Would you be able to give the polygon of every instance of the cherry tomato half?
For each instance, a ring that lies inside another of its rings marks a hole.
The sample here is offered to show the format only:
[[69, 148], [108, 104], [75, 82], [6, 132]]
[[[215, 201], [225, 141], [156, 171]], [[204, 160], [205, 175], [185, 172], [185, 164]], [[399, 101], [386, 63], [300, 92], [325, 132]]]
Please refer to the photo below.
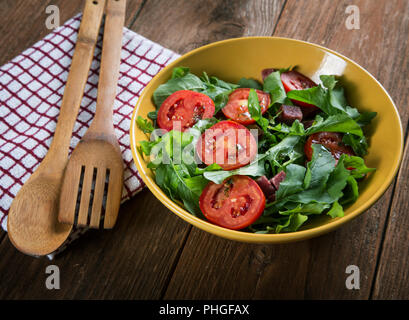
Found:
[[342, 136], [340, 133], [332, 132], [318, 132], [310, 135], [305, 144], [304, 149], [305, 154], [309, 162], [312, 158], [313, 153], [312, 144], [320, 144], [330, 151], [334, 158], [338, 160], [342, 154], [355, 155], [351, 147], [347, 146], [342, 143]]
[[[281, 74], [281, 80], [283, 84], [285, 91], [288, 92], [292, 90], [302, 90], [310, 88], [317, 86], [317, 84], [307, 77], [300, 73], [294, 70], [286, 72]], [[315, 106], [304, 102], [295, 100], [291, 100], [296, 104], [303, 107], [308, 107], [316, 109], [317, 111], [320, 109]]]
[[[255, 123], [255, 120], [252, 119], [248, 110], [248, 100], [250, 88], [240, 88], [235, 90], [229, 95], [229, 99], [226, 105], [222, 110], [223, 114], [228, 118], [239, 123], [246, 125]], [[270, 96], [269, 94], [259, 90], [256, 90], [262, 114], [267, 110], [270, 103]]]
[[213, 223], [226, 228], [236, 230], [243, 229], [256, 221], [262, 213], [265, 207], [265, 197], [261, 189], [255, 181], [247, 176], [235, 176], [225, 179], [222, 184], [216, 184], [211, 182], [206, 186], [201, 195], [199, 201], [200, 208], [206, 218]]
[[162, 104], [158, 112], [157, 122], [159, 127], [169, 131], [174, 129], [174, 121], [180, 121], [180, 130], [183, 131], [191, 127], [199, 120], [213, 117], [215, 110], [215, 105], [211, 98], [204, 94], [188, 90], [181, 90], [175, 92], [166, 99]]
[[220, 121], [205, 131], [198, 140], [196, 149], [199, 157], [206, 165], [209, 165], [215, 163], [220, 165], [224, 170], [232, 170], [247, 165], [255, 158], [257, 151], [257, 143], [254, 137], [246, 127], [234, 121], [227, 120], [225, 121]]

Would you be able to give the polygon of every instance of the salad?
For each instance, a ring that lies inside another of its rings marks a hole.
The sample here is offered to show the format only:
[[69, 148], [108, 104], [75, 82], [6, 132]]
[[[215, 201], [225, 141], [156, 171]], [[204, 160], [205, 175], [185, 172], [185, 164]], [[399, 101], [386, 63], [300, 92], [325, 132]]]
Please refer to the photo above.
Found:
[[191, 73], [188, 67], [175, 67], [170, 79], [155, 90], [152, 98], [157, 110], [149, 113], [147, 119], [140, 116], [136, 119], [138, 127], [148, 136], [148, 141], [140, 141], [139, 152], [149, 159], [148, 167], [153, 170], [157, 185], [174, 201], [182, 205], [192, 214], [225, 228], [257, 233], [294, 232], [318, 215], [326, 215], [332, 218], [342, 217], [346, 206], [356, 201], [359, 195], [358, 182], [375, 169], [366, 167], [363, 157], [367, 154], [368, 144], [364, 129], [377, 114], [373, 112], [361, 112], [356, 108], [349, 105], [339, 79], [332, 75], [321, 75], [319, 85], [293, 68], [261, 70], [262, 83], [254, 79], [242, 78], [235, 84], [204, 73], [200, 76]]

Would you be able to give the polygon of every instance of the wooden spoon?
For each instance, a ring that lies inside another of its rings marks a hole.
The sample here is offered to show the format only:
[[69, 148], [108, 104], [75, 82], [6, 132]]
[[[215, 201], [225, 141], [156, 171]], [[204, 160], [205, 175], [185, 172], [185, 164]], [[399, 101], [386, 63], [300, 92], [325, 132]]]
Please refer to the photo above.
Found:
[[72, 132], [79, 109], [92, 60], [105, 5], [105, 0], [86, 0], [84, 11], [71, 66], [65, 89], [58, 120], [53, 140], [46, 156], [37, 169], [22, 187], [13, 201], [8, 214], [8, 236], [15, 247], [24, 253], [32, 255], [46, 255], [56, 250], [67, 238], [73, 226], [64, 224], [58, 222], [58, 208], [61, 185], [64, 171], [66, 166]]
[[60, 204], [59, 221], [71, 224], [96, 228], [103, 224], [104, 228], [112, 228], [116, 222], [122, 194], [123, 180], [123, 164], [121, 152], [115, 133], [112, 120], [113, 108], [116, 95], [117, 83], [119, 72], [123, 30], [125, 15], [126, 0], [108, 0], [107, 4], [100, 72], [99, 79], [96, 112], [92, 124], [76, 147], [71, 156], [64, 176], [64, 180], [60, 197]]

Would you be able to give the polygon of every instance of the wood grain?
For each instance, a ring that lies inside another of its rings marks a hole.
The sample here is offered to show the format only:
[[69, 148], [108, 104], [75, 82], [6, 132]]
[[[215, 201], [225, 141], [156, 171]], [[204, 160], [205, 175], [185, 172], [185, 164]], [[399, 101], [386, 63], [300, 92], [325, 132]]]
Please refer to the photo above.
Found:
[[181, 54], [214, 41], [237, 37], [253, 35], [270, 35], [279, 16], [284, 0], [267, 1], [263, 0], [256, 1], [244, 0], [227, 1], [229, 0], [206, 1], [206, 5], [201, 1], [174, 0], [170, 1], [158, 0], [150, 0], [144, 6], [132, 29], [158, 43]]
[[374, 289], [372, 299], [402, 299], [407, 300], [409, 296], [409, 252], [407, 245], [409, 237], [409, 217], [407, 213], [409, 210], [409, 203], [408, 199], [409, 191], [409, 150], [408, 143], [406, 143], [405, 154], [397, 180], [396, 189], [387, 223], [388, 223], [381, 252], [380, 261], [375, 281]]
[[[164, 298], [216, 298], [220, 297], [239, 298], [274, 298], [367, 299], [370, 295], [378, 255], [392, 194], [391, 186], [383, 197], [369, 210], [361, 216], [337, 231], [309, 241], [289, 245], [275, 246], [262, 246], [237, 244], [214, 237], [196, 229], [192, 230]], [[335, 6], [333, 1], [296, 1], [288, 0], [285, 6], [275, 31], [274, 35], [300, 39], [320, 44], [340, 52], [360, 63], [377, 77], [385, 86], [397, 103], [405, 125], [408, 117], [406, 96], [401, 94], [408, 88], [406, 76], [408, 64], [404, 62], [407, 45], [403, 38], [408, 34], [404, 31], [408, 3], [404, 1], [389, 1], [375, 4], [369, 1], [355, 1], [361, 12], [361, 30], [347, 30], [345, 26], [345, 9], [350, 1], [339, 1]], [[346, 267], [353, 264], [359, 266], [361, 273], [361, 290], [349, 290], [345, 288]], [[405, 69], [403, 73], [391, 73], [390, 70]], [[236, 257], [239, 253], [243, 260], [237, 264]]]
[[[2, 45], [0, 48], [0, 65], [2, 65], [48, 34], [51, 30], [47, 29], [45, 23], [47, 16], [45, 10], [48, 5], [55, 5], [59, 8], [60, 16], [60, 25], [83, 9], [84, 0], [48, 0], [44, 1], [36, 0], [2, 0], [0, 3], [0, 18], [2, 22], [0, 25], [0, 31], [2, 34]], [[127, 27], [133, 22], [142, 4], [143, 0], [127, 0], [127, 6], [125, 24]]]
[[[164, 210], [163, 205], [155, 200], [149, 190], [145, 190], [136, 196], [138, 201], [129, 201], [121, 207], [118, 221], [114, 229], [101, 231], [91, 230], [71, 245], [69, 249], [52, 261], [45, 258], [36, 259], [19, 253], [6, 239], [0, 246], [0, 298], [13, 299], [159, 299], [166, 284], [175, 259], [178, 255], [178, 250], [186, 235], [187, 224], [176, 218]], [[60, 267], [61, 285], [61, 290], [48, 290], [45, 286], [45, 268], [52, 264]], [[162, 228], [157, 221], [163, 223]]]

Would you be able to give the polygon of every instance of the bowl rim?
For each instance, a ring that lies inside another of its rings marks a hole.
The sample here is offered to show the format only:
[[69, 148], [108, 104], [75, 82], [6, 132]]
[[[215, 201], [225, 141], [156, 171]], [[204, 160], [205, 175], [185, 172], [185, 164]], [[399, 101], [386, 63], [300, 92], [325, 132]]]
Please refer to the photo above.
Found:
[[203, 230], [227, 239], [252, 243], [285, 243], [309, 239], [324, 234], [333, 230], [345, 223], [355, 218], [364, 212], [376, 202], [386, 191], [399, 170], [403, 155], [403, 132], [402, 123], [399, 112], [394, 102], [386, 90], [376, 78], [364, 68], [351, 59], [333, 50], [314, 43], [301, 40], [284, 37], [264, 36], [253, 36], [247, 37], [232, 38], [214, 42], [192, 50], [182, 55], [169, 64], [153, 77], [157, 77], [178, 65], [180, 61], [200, 51], [227, 43], [241, 41], [250, 39], [255, 40], [282, 40], [299, 43], [320, 49], [339, 57], [344, 60], [354, 65], [366, 73], [383, 90], [393, 107], [399, 123], [399, 137], [400, 143], [399, 154], [393, 164], [394, 169], [390, 171], [379, 188], [370, 197], [362, 206], [354, 210], [345, 216], [333, 219], [324, 225], [319, 226], [309, 229], [292, 232], [275, 234], [261, 234], [245, 232], [238, 230], [233, 230], [221, 227], [195, 216], [169, 198], [146, 173], [142, 165], [143, 157], [138, 154], [134, 133], [137, 129], [135, 120], [143, 97], [152, 85], [152, 80], [146, 85], [137, 101], [132, 114], [130, 129], [130, 137], [132, 157], [142, 180], [159, 201], [161, 201], [165, 206], [182, 219]]

